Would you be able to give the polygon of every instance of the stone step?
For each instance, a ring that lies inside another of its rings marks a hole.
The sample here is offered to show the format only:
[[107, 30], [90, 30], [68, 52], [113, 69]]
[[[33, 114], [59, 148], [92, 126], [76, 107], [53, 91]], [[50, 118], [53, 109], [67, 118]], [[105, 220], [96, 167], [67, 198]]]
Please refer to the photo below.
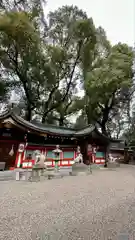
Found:
[[109, 162], [107, 165], [108, 168], [115, 168], [120, 167], [120, 164], [116, 162]]
[[0, 181], [8, 181], [16, 179], [13, 177], [15, 176], [0, 176]]
[[99, 164], [92, 164], [91, 167], [91, 169], [95, 170], [96, 169], [101, 169], [99, 168], [103, 167], [103, 164], [102, 166]]

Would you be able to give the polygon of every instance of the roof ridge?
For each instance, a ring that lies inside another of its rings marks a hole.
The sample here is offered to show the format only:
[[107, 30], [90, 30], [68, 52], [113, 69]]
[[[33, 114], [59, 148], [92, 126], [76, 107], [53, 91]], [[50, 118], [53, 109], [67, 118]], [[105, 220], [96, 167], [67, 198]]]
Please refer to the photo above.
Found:
[[53, 127], [58, 129], [61, 128], [61, 129], [74, 130], [75, 132], [75, 128], [67, 127], [63, 126], [59, 126], [51, 124], [35, 123], [29, 122], [32, 123], [34, 125], [38, 125], [38, 124], [43, 126], [46, 127]]
[[69, 127], [59, 126], [51, 124], [43, 124], [39, 122], [40, 123], [33, 123], [32, 121], [28, 121], [23, 118], [17, 114], [11, 109], [7, 109], [7, 110], [2, 113], [4, 114], [0, 114], [0, 118], [9, 116], [10, 115], [17, 120], [18, 118], [18, 121], [22, 121], [23, 122], [24, 120], [24, 123], [27, 123], [32, 126], [36, 128], [43, 128], [43, 127], [56, 129], [60, 130], [58, 129], [65, 130], [69, 131], [68, 130], [73, 132], [75, 132], [71, 134], [73, 134], [78, 133], [76, 132], [82, 131], [89, 128], [90, 127], [95, 127], [95, 125], [94, 124], [90, 124], [82, 128], [78, 129], [73, 128]]
[[82, 128], [78, 129], [76, 129], [76, 132], [84, 130], [90, 127], [96, 127], [96, 125], [94, 124], [90, 124]]
[[59, 129], [59, 128], [67, 130], [74, 130], [75, 132], [75, 129], [70, 127], [59, 126], [51, 124], [44, 124], [40, 122], [38, 123], [33, 123], [32, 121], [28, 121], [26, 120], [22, 117], [16, 114], [13, 110], [9, 109], [7, 109], [1, 113], [0, 114], [0, 118], [2, 118], [4, 116], [10, 115], [15, 117], [18, 118], [22, 119], [22, 120], [38, 127], [38, 125], [45, 127], [51, 127]]
[[1, 117], [6, 116], [12, 114], [12, 111], [10, 109], [6, 109], [6, 110], [1, 112], [0, 114], [0, 118], [3, 118]]
[[14, 119], [12, 120], [18, 121], [19, 124], [26, 126], [30, 129], [35, 130], [39, 132], [44, 132], [48, 134], [64, 135], [76, 137], [77, 136], [89, 135], [90, 133], [94, 131], [94, 128], [98, 133], [98, 134], [102, 135], [104, 138], [112, 140], [109, 137], [104, 135], [100, 132], [99, 131], [96, 124], [90, 124], [80, 129], [70, 128], [68, 127], [58, 126], [50, 124], [46, 124], [38, 123], [40, 124], [33, 123], [24, 119], [18, 115], [11, 109], [10, 109], [4, 112], [0, 115], [0, 119], [4, 118], [5, 117], [11, 116]]
[[26, 120], [22, 117], [18, 115], [11, 109], [7, 109], [1, 113], [0, 114], [0, 118], [4, 116], [4, 115], [8, 116], [6, 115], [10, 115], [14, 117], [19, 118], [24, 121], [29, 123], [36, 127], [37, 125], [37, 127], [41, 126], [46, 127], [50, 127], [54, 128], [59, 129], [71, 130], [76, 132], [80, 131], [85, 130], [85, 129], [93, 126], [94, 128], [95, 124], [90, 124], [82, 128], [78, 129], [76, 129], [72, 127], [59, 126], [52, 124], [45, 124], [38, 122], [40, 123], [33, 123], [32, 121], [28, 121]]

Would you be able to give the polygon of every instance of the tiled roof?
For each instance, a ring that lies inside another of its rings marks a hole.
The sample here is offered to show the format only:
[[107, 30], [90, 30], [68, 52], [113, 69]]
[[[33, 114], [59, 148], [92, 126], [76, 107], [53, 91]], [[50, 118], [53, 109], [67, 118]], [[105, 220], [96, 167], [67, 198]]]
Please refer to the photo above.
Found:
[[112, 140], [106, 136], [105, 136], [101, 133], [100, 133], [95, 125], [89, 125], [86, 127], [82, 129], [78, 130], [75, 129], [62, 127], [50, 125], [46, 125], [39, 123], [32, 123], [25, 120], [19, 116], [15, 114], [11, 111], [6, 111], [1, 114], [0, 115], [0, 119], [2, 119], [6, 118], [11, 117], [15, 122], [23, 127], [27, 128], [27, 130], [32, 130], [36, 131], [40, 133], [50, 134], [64, 136], [73, 137], [86, 136], [93, 132], [94, 132], [105, 139]]
[[6, 111], [1, 112], [0, 115], [0, 119], [2, 119], [8, 117], [11, 113], [11, 112], [6, 110]]
[[76, 131], [75, 129], [68, 128], [62, 127], [51, 125], [46, 125], [39, 123], [32, 123], [25, 120], [19, 116], [10, 111], [7, 111], [0, 114], [0, 119], [2, 119], [10, 117], [16, 122], [19, 124], [28, 128], [31, 130], [34, 130], [40, 132], [51, 134], [60, 135], [73, 136]]
[[111, 149], [124, 149], [125, 145], [125, 144], [122, 140], [120, 141], [119, 139], [120, 142], [111, 143], [110, 146]]
[[75, 132], [75, 130], [73, 129], [61, 127], [56, 126], [52, 125], [36, 124], [38, 123], [35, 124], [34, 122], [34, 126], [41, 130], [48, 132], [49, 132], [53, 133], [58, 134], [73, 135]]
[[60, 135], [72, 135], [76, 132], [74, 131], [76, 130], [67, 128], [61, 127], [59, 127], [51, 125], [46, 125], [38, 123], [35, 124], [34, 122], [34, 124], [25, 120], [19, 116], [13, 115], [12, 113], [12, 117], [18, 122], [18, 121], [22, 124], [23, 124], [29, 128], [35, 130], [42, 132], [53, 134]]
[[95, 126], [94, 125], [90, 125], [80, 130], [76, 131], [74, 135], [77, 136], [87, 135], [91, 133], [95, 128]]

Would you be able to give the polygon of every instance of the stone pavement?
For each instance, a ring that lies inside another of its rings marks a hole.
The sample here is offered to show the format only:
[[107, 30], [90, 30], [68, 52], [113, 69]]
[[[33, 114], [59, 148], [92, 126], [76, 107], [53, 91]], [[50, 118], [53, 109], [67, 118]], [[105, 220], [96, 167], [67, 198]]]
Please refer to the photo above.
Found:
[[14, 171], [0, 171], [0, 181], [4, 181], [13, 180], [14, 178]]
[[60, 179], [54, 179], [50, 181], [38, 182], [37, 183], [8, 181], [7, 182], [1, 181], [0, 184], [0, 240], [34, 240], [38, 239], [59, 240], [120, 240], [135, 240], [135, 167], [129, 166], [120, 168], [115, 171], [95, 171], [92, 175], [86, 176], [67, 177]]
[[[13, 180], [15, 179], [15, 172], [18, 170], [13, 170], [15, 171], [0, 171], [0, 181], [4, 181]], [[68, 167], [69, 168], [66, 167], [61, 169], [60, 168], [60, 173], [61, 171], [62, 175], [66, 176], [69, 175], [69, 171], [71, 171], [71, 166], [70, 168]]]

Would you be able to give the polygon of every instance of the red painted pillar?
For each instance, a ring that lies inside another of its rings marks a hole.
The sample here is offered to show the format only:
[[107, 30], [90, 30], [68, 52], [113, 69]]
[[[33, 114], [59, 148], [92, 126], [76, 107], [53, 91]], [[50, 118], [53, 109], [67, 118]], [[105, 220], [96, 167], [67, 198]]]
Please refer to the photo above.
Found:
[[16, 157], [15, 166], [16, 168], [20, 168], [20, 166], [22, 163], [24, 153], [25, 149], [25, 145], [26, 144], [23, 143], [19, 144], [19, 145]]

